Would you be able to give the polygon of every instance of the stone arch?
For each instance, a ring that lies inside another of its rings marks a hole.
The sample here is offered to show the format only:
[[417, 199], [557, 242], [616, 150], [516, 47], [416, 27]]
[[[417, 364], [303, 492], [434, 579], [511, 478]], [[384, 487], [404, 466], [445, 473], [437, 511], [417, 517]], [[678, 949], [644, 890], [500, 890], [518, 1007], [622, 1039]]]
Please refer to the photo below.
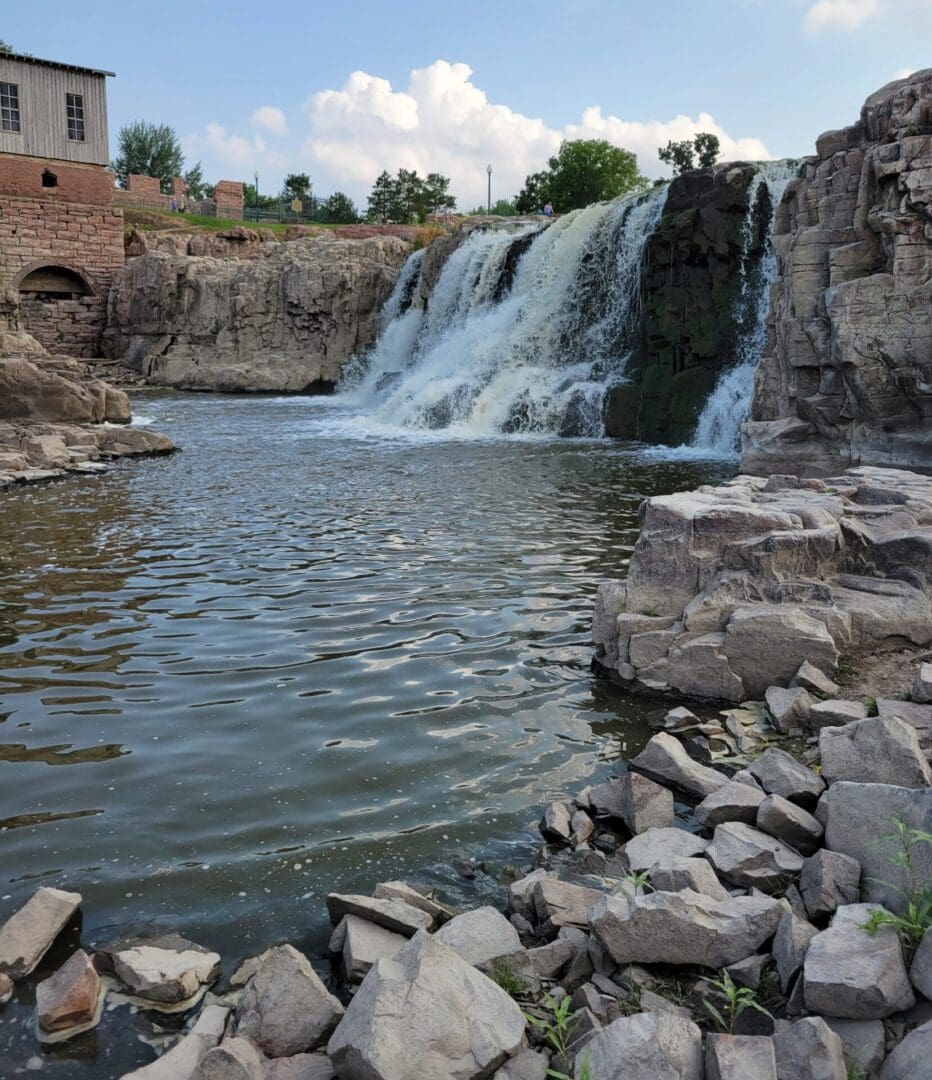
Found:
[[85, 272], [73, 265], [50, 258], [36, 261], [23, 269], [14, 283], [14, 287], [18, 292], [21, 300], [40, 297], [55, 299], [68, 299], [78, 296], [96, 296], [96, 290]]

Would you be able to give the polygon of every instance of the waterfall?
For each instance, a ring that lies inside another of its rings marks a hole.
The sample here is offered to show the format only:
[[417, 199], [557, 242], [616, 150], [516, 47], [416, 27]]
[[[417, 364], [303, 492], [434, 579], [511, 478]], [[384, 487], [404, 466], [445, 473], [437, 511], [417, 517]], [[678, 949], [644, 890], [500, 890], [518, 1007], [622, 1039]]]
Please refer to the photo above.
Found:
[[[777, 265], [772, 243], [773, 218], [788, 183], [798, 175], [799, 163], [793, 160], [761, 163], [748, 190], [748, 209], [742, 229], [741, 283], [734, 316], [736, 323], [743, 328], [738, 345], [736, 363], [721, 374], [700, 415], [690, 447], [713, 456], [735, 456], [739, 448], [740, 424], [748, 418], [756, 368], [766, 343], [766, 327], [770, 288], [776, 276]], [[756, 259], [753, 250], [758, 224], [755, 220], [761, 185], [765, 185], [769, 196], [770, 214], [766, 227], [762, 254]]]
[[607, 388], [620, 379], [639, 326], [641, 257], [645, 243], [659, 219], [666, 197], [665, 185], [576, 211], [548, 224], [529, 222], [474, 230], [446, 262], [425, 308], [409, 301], [420, 265], [412, 255], [385, 310], [383, 329], [376, 346], [346, 392], [350, 399], [372, 411], [375, 422], [419, 430], [442, 430], [461, 436], [525, 433], [596, 437], [603, 435], [603, 401]]

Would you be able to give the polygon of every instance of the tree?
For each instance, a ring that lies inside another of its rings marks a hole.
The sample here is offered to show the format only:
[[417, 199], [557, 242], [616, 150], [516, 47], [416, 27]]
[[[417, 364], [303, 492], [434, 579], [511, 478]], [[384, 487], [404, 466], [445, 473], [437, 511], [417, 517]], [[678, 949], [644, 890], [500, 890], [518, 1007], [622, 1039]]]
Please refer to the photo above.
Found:
[[456, 208], [456, 198], [448, 192], [450, 180], [438, 173], [431, 173], [423, 180], [415, 170], [400, 169], [394, 178], [385, 170], [378, 177], [368, 198], [368, 220], [406, 224], [415, 221], [423, 222], [430, 213]]
[[323, 204], [324, 220], [329, 223], [338, 224], [354, 224], [360, 219], [355, 205], [349, 196], [341, 192], [334, 192]]
[[704, 132], [696, 135], [694, 144], [698, 157], [698, 164], [701, 169], [713, 166], [716, 162], [720, 153], [720, 141], [716, 135]]
[[705, 168], [714, 165], [720, 153], [720, 141], [714, 134], [702, 132], [697, 134], [693, 140], [669, 141], [666, 146], [657, 152], [661, 161], [672, 166], [675, 177], [696, 169], [695, 154], [698, 154], [698, 168]]
[[13, 51], [13, 47], [7, 42], [4, 39], [0, 38], [0, 54], [6, 55], [7, 54], [11, 54]]
[[367, 217], [371, 221], [384, 223], [390, 220], [392, 206], [394, 182], [388, 172], [384, 170], [376, 179], [367, 201], [368, 207]]
[[287, 174], [284, 180], [282, 192], [282, 198], [288, 201], [296, 198], [304, 202], [309, 201], [311, 190], [311, 182], [310, 177], [306, 174]]
[[[244, 211], [255, 210], [256, 204], [256, 183], [244, 182]], [[260, 208], [276, 204], [278, 200], [275, 196], [259, 193], [259, 204]]]
[[184, 158], [180, 143], [173, 128], [167, 125], [158, 125], [144, 121], [136, 121], [120, 128], [118, 135], [118, 154], [112, 165], [120, 187], [126, 189], [128, 176], [134, 174], [156, 177], [160, 180], [162, 193], [170, 193], [172, 179], [181, 176], [184, 163]]
[[182, 178], [187, 188], [189, 200], [198, 201], [211, 197], [212, 186], [206, 183], [203, 177], [201, 163], [197, 162], [183, 174]]
[[515, 203], [520, 212], [533, 212], [549, 201], [559, 211], [564, 212], [586, 206], [592, 203], [615, 198], [629, 191], [643, 188], [648, 182], [638, 173], [636, 155], [605, 140], [574, 140], [563, 142], [557, 155], [549, 159], [547, 170], [529, 175]]

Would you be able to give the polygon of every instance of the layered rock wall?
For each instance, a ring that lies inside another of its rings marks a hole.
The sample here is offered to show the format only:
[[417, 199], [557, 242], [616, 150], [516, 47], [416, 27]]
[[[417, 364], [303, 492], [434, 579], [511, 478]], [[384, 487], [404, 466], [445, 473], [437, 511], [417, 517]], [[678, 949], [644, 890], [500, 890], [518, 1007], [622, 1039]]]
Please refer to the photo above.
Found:
[[778, 211], [774, 239], [780, 276], [772, 292], [769, 342], [757, 374], [751, 421], [744, 426], [742, 468], [755, 474], [782, 470], [815, 476], [858, 464], [932, 464], [932, 68], [884, 86], [867, 100], [855, 125], [822, 135], [801, 179], [791, 184]]

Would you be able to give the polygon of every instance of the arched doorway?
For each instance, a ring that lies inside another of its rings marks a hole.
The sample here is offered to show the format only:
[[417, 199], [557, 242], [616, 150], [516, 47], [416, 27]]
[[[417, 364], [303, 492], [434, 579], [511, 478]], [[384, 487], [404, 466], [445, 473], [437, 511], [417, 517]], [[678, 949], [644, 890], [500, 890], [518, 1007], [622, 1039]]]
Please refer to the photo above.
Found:
[[87, 280], [79, 272], [67, 267], [55, 265], [48, 265], [32, 269], [21, 278], [19, 288], [21, 300], [50, 299], [77, 299], [82, 296], [93, 295], [93, 290]]
[[21, 326], [52, 352], [83, 356], [95, 355], [99, 347], [99, 339], [105, 312], [106, 296], [100, 295], [87, 276], [78, 268], [50, 261], [29, 266], [22, 271], [16, 284], [19, 301]]

